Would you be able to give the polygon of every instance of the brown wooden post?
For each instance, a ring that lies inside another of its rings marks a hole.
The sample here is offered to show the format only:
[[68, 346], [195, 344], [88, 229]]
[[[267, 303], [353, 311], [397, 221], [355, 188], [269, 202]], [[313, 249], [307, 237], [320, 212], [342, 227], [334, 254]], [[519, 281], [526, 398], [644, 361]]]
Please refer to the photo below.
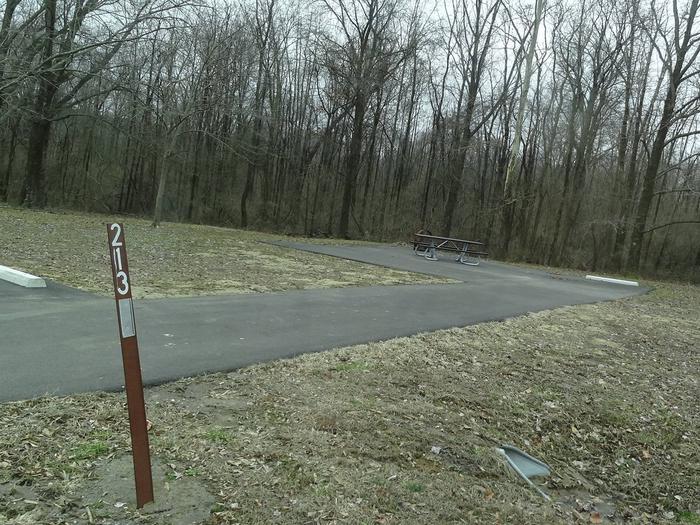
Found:
[[110, 222], [107, 226], [108, 232], [108, 241], [112, 271], [123, 362], [132, 447], [137, 503], [137, 508], [142, 508], [146, 503], [154, 501], [150, 455], [141, 371], [129, 273], [123, 224]]

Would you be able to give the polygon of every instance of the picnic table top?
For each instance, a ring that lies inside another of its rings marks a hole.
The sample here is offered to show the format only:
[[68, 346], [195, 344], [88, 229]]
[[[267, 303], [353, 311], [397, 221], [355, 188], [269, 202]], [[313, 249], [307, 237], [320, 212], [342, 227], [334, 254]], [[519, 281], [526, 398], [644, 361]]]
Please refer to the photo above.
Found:
[[415, 236], [418, 237], [433, 239], [445, 241], [451, 241], [471, 244], [478, 245], [484, 245], [484, 243], [480, 242], [454, 238], [439, 236], [432, 235], [420, 233], [416, 233]]

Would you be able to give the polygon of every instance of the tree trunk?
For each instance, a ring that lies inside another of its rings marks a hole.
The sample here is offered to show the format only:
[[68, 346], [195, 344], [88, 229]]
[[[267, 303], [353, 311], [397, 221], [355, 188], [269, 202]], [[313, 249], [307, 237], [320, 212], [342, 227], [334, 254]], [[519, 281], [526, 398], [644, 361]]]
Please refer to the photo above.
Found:
[[[58, 86], [57, 74], [49, 69], [39, 78], [39, 87], [34, 106], [34, 114], [31, 119], [29, 138], [27, 148], [27, 159], [24, 185], [22, 199], [22, 204], [29, 207], [42, 208], [46, 206], [47, 198], [45, 185], [46, 171], [45, 167], [46, 155], [51, 128], [51, 111], [54, 99]], [[44, 61], [51, 61], [55, 39], [56, 9], [56, 0], [45, 0], [45, 41], [42, 56]]]
[[46, 152], [50, 135], [51, 125], [51, 121], [45, 118], [39, 117], [31, 121], [29, 138], [27, 148], [27, 159], [25, 179], [24, 193], [22, 201], [22, 205], [32, 208], [42, 208], [46, 206], [47, 202], [47, 197], [45, 185], [46, 172], [45, 168], [46, 156]]
[[536, 0], [535, 9], [535, 18], [526, 57], [525, 69], [522, 83], [512, 147], [504, 184], [502, 216], [503, 242], [504, 255], [508, 254], [512, 235], [513, 221], [515, 213], [515, 198], [513, 194], [513, 178], [519, 166], [519, 156], [524, 118], [527, 107], [529, 90], [532, 73], [532, 66], [538, 35], [541, 16], [545, 0]]
[[0, 181], [0, 200], [5, 201], [9, 201], [11, 176], [12, 174], [16, 152], [17, 140], [17, 122], [11, 127], [11, 134], [9, 142], [9, 149], [7, 162], [5, 166], [5, 171], [4, 175]]
[[364, 118], [366, 107], [366, 102], [364, 93], [356, 92], [352, 135], [348, 154], [343, 187], [343, 193], [338, 230], [338, 236], [342, 238], [349, 238], [349, 222], [351, 210], [354, 198], [356, 184], [360, 163]]
[[240, 202], [241, 222], [241, 228], [248, 228], [248, 215], [247, 206], [248, 200], [253, 191], [254, 175], [254, 169], [249, 162], [247, 168], [246, 179]]
[[175, 147], [177, 139], [177, 130], [172, 128], [170, 138], [167, 140], [160, 163], [159, 176], [152, 225], [154, 228], [159, 226], [162, 218], [165, 191], [167, 183], [169, 164], [169, 160], [175, 150]]
[[[684, 79], [685, 69], [685, 57], [694, 41], [692, 31], [694, 20], [697, 14], [700, 0], [691, 0], [686, 18], [686, 27], [681, 34], [679, 17], [675, 18], [675, 39], [673, 43], [676, 49], [676, 60], [673, 68], [669, 73], [669, 85], [665, 99], [659, 127], [656, 134], [650, 154], [642, 185], [642, 191], [632, 232], [630, 250], [627, 262], [627, 268], [634, 271], [639, 271], [641, 264], [641, 252], [647, 217], [654, 193], [658, 171], [666, 144], [666, 139], [673, 120], [678, 89]], [[674, 0], [674, 9], [678, 8]]]
[[663, 153], [676, 102], [677, 86], [673, 78], [671, 78], [662, 113], [661, 122], [656, 134], [651, 151], [642, 184], [642, 191], [632, 231], [630, 250], [627, 261], [626, 268], [633, 271], [639, 271], [641, 263], [641, 253], [642, 243], [647, 217], [654, 193], [656, 178]]

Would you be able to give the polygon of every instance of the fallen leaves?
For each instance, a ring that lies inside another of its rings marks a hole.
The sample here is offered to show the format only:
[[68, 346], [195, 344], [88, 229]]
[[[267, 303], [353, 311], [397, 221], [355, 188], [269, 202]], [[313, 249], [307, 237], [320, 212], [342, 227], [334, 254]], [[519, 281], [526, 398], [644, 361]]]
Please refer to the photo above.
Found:
[[[146, 390], [152, 454], [163, 463], [166, 488], [191, 480], [205, 485], [217, 500], [211, 523], [296, 523], [310, 521], [413, 523], [418, 521], [483, 522], [484, 518], [511, 523], [555, 523], [619, 521], [657, 521], [680, 515], [698, 498], [693, 458], [700, 457], [700, 410], [696, 397], [700, 357], [696, 350], [700, 340], [694, 308], [700, 301], [700, 289], [675, 285], [659, 285], [652, 294], [622, 301], [559, 309], [499, 322], [380, 342], [251, 367], [231, 373], [191, 378]], [[11, 512], [15, 523], [88, 523], [88, 504], [95, 523], [158, 523], [158, 514], [130, 515], [128, 509], [113, 506], [129, 496], [117, 495], [104, 507], [81, 499], [82, 489], [93, 485], [96, 473], [118, 459], [130, 467], [128, 426], [123, 394], [87, 394], [63, 398], [47, 398], [0, 405], [0, 523]], [[509, 477], [493, 450], [496, 443], [512, 443], [549, 463], [555, 473], [544, 487], [558, 504], [551, 506], [519, 479]], [[590, 340], [611, 341], [604, 353], [591, 352]]]
[[121, 218], [79, 213], [53, 213], [4, 207], [0, 208], [0, 263], [27, 271], [91, 292], [110, 296], [112, 284], [107, 253], [105, 222], [118, 219], [125, 222], [134, 298], [233, 293], [255, 293], [316, 288], [450, 282], [444, 279], [386, 268], [264, 244], [258, 241], [279, 239], [279, 236], [224, 228], [166, 222], [158, 229], [151, 228], [150, 221], [129, 217]]

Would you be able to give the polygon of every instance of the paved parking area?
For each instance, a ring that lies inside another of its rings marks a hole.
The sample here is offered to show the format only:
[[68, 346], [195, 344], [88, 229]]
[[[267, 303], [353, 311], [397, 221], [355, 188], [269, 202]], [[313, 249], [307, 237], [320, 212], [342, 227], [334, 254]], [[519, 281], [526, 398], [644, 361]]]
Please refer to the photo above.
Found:
[[[259, 362], [367, 342], [504, 318], [560, 306], [616, 299], [644, 292], [641, 288], [596, 283], [576, 278], [564, 278], [500, 263], [485, 262], [478, 267], [459, 265], [446, 257], [434, 263], [413, 255], [409, 248], [389, 246], [336, 246], [304, 245], [280, 242], [289, 247], [391, 267], [449, 277], [461, 282], [441, 285], [389, 286], [296, 291], [280, 293], [140, 300], [135, 302], [144, 381], [151, 384], [206, 372], [230, 370]], [[114, 301], [51, 283], [44, 289], [26, 289], [0, 282], [0, 401], [29, 398], [47, 394], [65, 394], [95, 390], [116, 390], [122, 387], [122, 372]]]

